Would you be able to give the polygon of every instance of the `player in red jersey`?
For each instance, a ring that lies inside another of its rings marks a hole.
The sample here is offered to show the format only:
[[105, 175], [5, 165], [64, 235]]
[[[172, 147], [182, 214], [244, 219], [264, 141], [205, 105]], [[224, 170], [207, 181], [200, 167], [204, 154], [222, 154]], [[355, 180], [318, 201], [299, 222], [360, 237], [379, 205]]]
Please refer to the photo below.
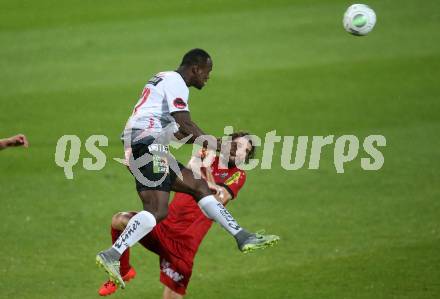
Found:
[[[201, 242], [210, 228], [213, 221], [206, 217], [190, 195], [183, 193], [176, 193], [170, 206], [168, 216], [140, 241], [145, 248], [159, 255], [160, 259], [160, 280], [165, 286], [163, 299], [175, 299], [184, 297], [192, 273], [193, 261]], [[201, 168], [202, 175], [207, 181], [217, 200], [224, 205], [236, 197], [246, 180], [246, 173], [235, 166], [241, 164], [253, 156], [255, 148], [245, 132], [232, 133], [232, 138], [237, 144], [235, 155], [230, 155], [229, 161], [224, 161], [223, 155], [215, 157], [210, 169]], [[118, 238], [130, 219], [137, 212], [121, 212], [113, 215], [111, 232], [113, 243]], [[126, 282], [136, 275], [134, 268], [129, 264], [129, 249], [120, 258], [120, 274]], [[102, 296], [110, 295], [117, 290], [117, 286], [110, 280], [101, 286], [99, 293]], [[193, 167], [197, 158], [192, 158], [189, 164]], [[219, 167], [220, 162], [227, 167]]]

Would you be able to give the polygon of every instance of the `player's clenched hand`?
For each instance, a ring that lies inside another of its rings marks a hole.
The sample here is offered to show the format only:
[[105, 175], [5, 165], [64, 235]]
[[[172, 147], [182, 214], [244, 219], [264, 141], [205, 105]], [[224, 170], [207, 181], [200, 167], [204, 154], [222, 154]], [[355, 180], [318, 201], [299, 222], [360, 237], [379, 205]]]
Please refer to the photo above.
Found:
[[29, 145], [29, 143], [26, 136], [22, 134], [18, 134], [18, 135], [13, 136], [3, 140], [0, 140], [0, 144], [1, 144], [0, 148], [3, 148], [17, 146], [21, 146], [28, 147]]
[[211, 182], [207, 181], [209, 189], [213, 192], [214, 195], [217, 195], [220, 191], [220, 186], [216, 185], [215, 182]]
[[218, 201], [224, 204], [226, 203], [224, 197], [224, 189], [222, 186], [218, 185], [214, 182], [209, 182], [208, 180], [208, 186], [211, 191]]
[[9, 138], [11, 147], [12, 146], [21, 146], [28, 147], [29, 145], [29, 143], [26, 136], [23, 134], [19, 134], [14, 136], [13, 136]]

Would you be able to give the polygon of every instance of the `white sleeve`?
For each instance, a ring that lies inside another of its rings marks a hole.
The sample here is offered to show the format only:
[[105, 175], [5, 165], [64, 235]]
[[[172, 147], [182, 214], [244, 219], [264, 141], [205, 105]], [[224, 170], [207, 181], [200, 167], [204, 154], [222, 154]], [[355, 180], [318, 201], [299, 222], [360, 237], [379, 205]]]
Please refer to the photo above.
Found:
[[181, 111], [189, 111], [188, 102], [189, 90], [187, 86], [183, 82], [169, 78], [172, 80], [166, 80], [164, 86], [164, 92], [169, 109], [170, 113]]

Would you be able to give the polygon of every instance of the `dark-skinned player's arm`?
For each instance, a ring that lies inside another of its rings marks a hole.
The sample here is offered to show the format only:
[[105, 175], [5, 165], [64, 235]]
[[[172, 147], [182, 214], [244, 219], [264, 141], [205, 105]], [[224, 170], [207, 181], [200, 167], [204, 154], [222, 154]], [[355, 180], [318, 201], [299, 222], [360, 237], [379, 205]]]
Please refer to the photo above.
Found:
[[[179, 111], [171, 113], [171, 114], [179, 126], [179, 131], [173, 135], [180, 140], [188, 136], [192, 137], [186, 142], [191, 144], [195, 143], [201, 146], [206, 146], [208, 143], [208, 148], [212, 150], [219, 150], [220, 148], [221, 141], [213, 136], [207, 135], [191, 120], [190, 111]], [[210, 142], [198, 142], [197, 138], [203, 135], [207, 138], [205, 139], [210, 139]], [[212, 146], [215, 145], [215, 148]]]

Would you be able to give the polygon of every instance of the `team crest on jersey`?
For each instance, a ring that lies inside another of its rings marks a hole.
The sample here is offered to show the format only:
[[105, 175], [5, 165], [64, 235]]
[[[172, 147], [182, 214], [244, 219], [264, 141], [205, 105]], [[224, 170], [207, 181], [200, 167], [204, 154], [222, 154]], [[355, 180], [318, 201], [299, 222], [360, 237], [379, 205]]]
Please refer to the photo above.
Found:
[[173, 101], [173, 105], [177, 108], [179, 109], [183, 109], [187, 106], [186, 104], [182, 98], [177, 98]]
[[241, 173], [238, 171], [234, 173], [231, 177], [226, 180], [224, 184], [228, 186], [233, 184], [237, 182], [240, 178], [241, 177]]

